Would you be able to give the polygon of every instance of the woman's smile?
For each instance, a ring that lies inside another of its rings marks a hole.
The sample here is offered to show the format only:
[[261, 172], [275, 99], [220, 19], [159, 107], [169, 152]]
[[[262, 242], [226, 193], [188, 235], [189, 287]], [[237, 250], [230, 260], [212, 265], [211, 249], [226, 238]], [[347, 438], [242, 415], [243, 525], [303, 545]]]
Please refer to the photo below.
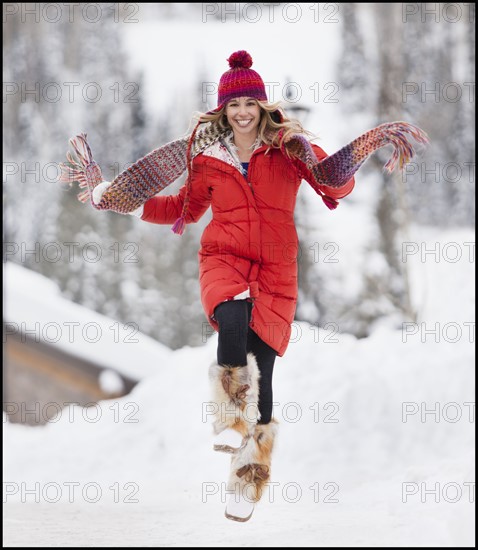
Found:
[[249, 123], [253, 121], [253, 119], [251, 118], [249, 119], [236, 119], [236, 122], [242, 127], [246, 127], [250, 124]]

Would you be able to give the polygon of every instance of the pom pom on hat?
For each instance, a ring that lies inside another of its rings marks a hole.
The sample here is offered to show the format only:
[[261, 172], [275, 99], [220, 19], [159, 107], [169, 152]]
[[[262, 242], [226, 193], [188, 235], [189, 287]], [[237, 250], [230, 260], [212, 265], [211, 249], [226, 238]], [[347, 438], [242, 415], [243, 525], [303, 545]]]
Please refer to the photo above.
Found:
[[252, 66], [253, 62], [252, 58], [248, 52], [244, 50], [240, 50], [232, 54], [227, 60], [231, 69], [238, 68], [243, 68], [248, 69]]

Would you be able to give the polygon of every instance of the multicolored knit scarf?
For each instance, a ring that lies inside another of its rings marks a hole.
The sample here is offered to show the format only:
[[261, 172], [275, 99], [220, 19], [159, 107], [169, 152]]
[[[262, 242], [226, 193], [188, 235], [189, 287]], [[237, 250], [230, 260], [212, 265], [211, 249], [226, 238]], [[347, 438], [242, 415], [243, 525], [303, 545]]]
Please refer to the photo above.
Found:
[[[101, 210], [110, 210], [124, 214], [132, 212], [176, 180], [188, 169], [187, 191], [181, 215], [171, 228], [175, 233], [182, 234], [185, 227], [191, 189], [191, 171], [192, 159], [226, 134], [228, 130], [221, 130], [216, 124], [210, 123], [197, 124], [190, 136], [173, 141], [151, 152], [118, 175], [102, 196], [101, 201], [96, 205], [92, 198], [93, 189], [104, 180], [100, 168], [94, 160], [85, 134], [81, 134], [69, 140], [76, 154], [76, 159], [68, 151], [67, 156], [68, 164], [61, 163], [62, 173], [59, 182], [70, 183], [77, 181], [83, 190], [77, 197], [82, 202], [90, 201], [94, 208]], [[393, 146], [393, 154], [384, 167], [387, 171], [392, 172], [398, 163], [400, 169], [414, 157], [415, 151], [410, 141], [410, 137], [423, 144], [428, 144], [428, 137], [421, 129], [406, 122], [392, 122], [383, 124], [365, 133], [332, 155], [319, 162], [310, 143], [304, 135], [296, 134], [282, 144], [281, 149], [286, 158], [295, 157], [303, 167], [310, 171], [314, 179], [311, 185], [330, 209], [336, 209], [338, 202], [324, 193], [320, 186], [339, 188], [345, 185], [373, 152], [389, 144]]]

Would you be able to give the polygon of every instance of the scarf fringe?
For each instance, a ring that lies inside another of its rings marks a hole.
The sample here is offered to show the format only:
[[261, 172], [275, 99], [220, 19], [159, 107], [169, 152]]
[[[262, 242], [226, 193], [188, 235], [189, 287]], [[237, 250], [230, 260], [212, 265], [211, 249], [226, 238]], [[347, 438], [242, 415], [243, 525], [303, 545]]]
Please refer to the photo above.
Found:
[[398, 164], [400, 170], [402, 170], [408, 162], [409, 163], [416, 153], [415, 149], [409, 140], [408, 134], [417, 142], [426, 145], [429, 143], [428, 135], [421, 129], [409, 123], [403, 122], [396, 122], [386, 125], [385, 131], [387, 142], [393, 146], [394, 150], [391, 157], [383, 168], [391, 174]]
[[176, 220], [171, 229], [174, 233], [181, 235], [184, 233], [186, 223], [185, 218], [183, 215]]
[[321, 197], [325, 205], [331, 210], [335, 210], [338, 206], [339, 204], [337, 200], [330, 197], [326, 195], [321, 195]]
[[68, 140], [74, 150], [75, 156], [69, 152], [65, 153], [69, 164], [61, 163], [59, 164], [61, 171], [59, 181], [62, 183], [69, 183], [78, 182], [80, 189], [85, 189], [78, 194], [78, 200], [85, 203], [90, 199], [91, 203], [95, 208], [99, 209], [92, 199], [92, 190], [103, 180], [100, 168], [93, 159], [91, 149], [87, 141], [87, 133], [82, 133], [77, 136]]

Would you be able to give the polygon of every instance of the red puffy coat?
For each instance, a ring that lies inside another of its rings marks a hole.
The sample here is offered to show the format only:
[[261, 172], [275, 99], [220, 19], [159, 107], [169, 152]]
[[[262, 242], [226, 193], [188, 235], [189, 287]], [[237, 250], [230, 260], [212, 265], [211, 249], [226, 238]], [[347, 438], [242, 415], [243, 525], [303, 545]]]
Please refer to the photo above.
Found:
[[[198, 253], [201, 296], [203, 307], [209, 323], [218, 332], [219, 326], [212, 313], [217, 305], [247, 291], [253, 304], [250, 326], [261, 339], [283, 356], [288, 346], [297, 303], [297, 268], [298, 240], [293, 217], [297, 194], [302, 177], [309, 182], [313, 181], [311, 173], [296, 161], [290, 163], [277, 148], [267, 151], [267, 146], [261, 146], [254, 151], [249, 164], [247, 180], [233, 162], [224, 161], [224, 147], [219, 155], [220, 146], [216, 144], [193, 159], [189, 208], [186, 223], [197, 222], [211, 204], [213, 217], [201, 236], [201, 247]], [[186, 190], [185, 184], [176, 195], [165, 196], [157, 195], [146, 202], [141, 219], [152, 223], [173, 224], [181, 214]], [[334, 199], [343, 198], [353, 190], [354, 182], [353, 177], [343, 188], [336, 189], [325, 186], [320, 189]], [[319, 146], [312, 144], [319, 161], [327, 156]]]

